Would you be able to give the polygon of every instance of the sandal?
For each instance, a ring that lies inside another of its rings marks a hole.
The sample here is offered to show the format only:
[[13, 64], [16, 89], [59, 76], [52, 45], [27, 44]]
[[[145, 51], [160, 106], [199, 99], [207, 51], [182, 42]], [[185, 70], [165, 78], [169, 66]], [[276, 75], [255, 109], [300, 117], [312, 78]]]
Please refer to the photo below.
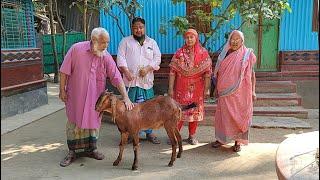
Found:
[[104, 155], [96, 150], [95, 150], [91, 152], [89, 152], [87, 153], [87, 157], [96, 159], [97, 160], [102, 160], [106, 157]]
[[63, 167], [69, 166], [74, 160], [75, 162], [76, 156], [76, 155], [74, 151], [69, 151], [69, 152], [65, 158], [60, 162], [60, 166]]
[[238, 152], [241, 151], [241, 146], [239, 145], [235, 145], [233, 146], [232, 147], [234, 152]]
[[216, 141], [211, 144], [211, 145], [213, 148], [217, 148], [223, 145], [224, 144], [220, 143], [217, 139]]
[[192, 145], [197, 145], [198, 144], [198, 140], [195, 139], [197, 138], [191, 137], [190, 136], [187, 140], [188, 143]]
[[146, 139], [154, 144], [160, 144], [160, 142], [157, 137], [153, 134], [147, 134], [146, 137]]

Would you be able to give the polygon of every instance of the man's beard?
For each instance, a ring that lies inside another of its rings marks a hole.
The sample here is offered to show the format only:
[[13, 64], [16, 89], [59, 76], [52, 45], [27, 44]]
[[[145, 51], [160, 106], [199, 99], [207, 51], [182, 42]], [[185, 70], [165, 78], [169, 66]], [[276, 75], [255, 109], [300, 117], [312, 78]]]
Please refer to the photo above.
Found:
[[134, 39], [138, 41], [139, 42], [143, 41], [145, 38], [145, 34], [144, 34], [140, 36], [133, 35]]
[[101, 51], [100, 49], [99, 51], [97, 47], [94, 43], [93, 46], [92, 50], [93, 54], [99, 57], [102, 57], [104, 54], [104, 50]]

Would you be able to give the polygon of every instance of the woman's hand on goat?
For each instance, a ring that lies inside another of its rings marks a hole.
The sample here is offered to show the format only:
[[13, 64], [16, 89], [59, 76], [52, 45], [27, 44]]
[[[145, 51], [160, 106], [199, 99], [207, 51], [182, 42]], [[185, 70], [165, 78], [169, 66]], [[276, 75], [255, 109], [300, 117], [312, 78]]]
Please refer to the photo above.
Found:
[[134, 106], [134, 105], [130, 100], [129, 98], [126, 98], [122, 100], [124, 101], [127, 111], [128, 110], [132, 110]]

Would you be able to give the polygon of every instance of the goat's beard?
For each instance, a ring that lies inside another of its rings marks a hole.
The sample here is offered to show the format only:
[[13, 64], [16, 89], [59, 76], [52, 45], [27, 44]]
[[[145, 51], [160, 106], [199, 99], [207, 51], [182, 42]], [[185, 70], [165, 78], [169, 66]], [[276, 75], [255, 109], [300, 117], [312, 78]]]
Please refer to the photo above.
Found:
[[99, 57], [102, 57], [104, 53], [105, 48], [104, 50], [99, 50], [96, 44], [93, 44], [92, 50], [93, 54]]

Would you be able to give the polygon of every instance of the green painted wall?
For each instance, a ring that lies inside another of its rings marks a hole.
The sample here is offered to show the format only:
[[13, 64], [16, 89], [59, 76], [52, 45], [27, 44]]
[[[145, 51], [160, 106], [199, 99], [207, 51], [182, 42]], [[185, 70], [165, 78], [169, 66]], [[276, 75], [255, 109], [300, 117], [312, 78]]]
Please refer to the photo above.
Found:
[[[44, 73], [47, 74], [54, 73], [54, 62], [53, 51], [51, 43], [51, 35], [44, 35], [42, 36], [43, 46], [43, 57], [44, 69]], [[66, 53], [73, 44], [85, 40], [85, 36], [83, 32], [79, 32], [75, 33], [67, 33], [66, 36]], [[57, 53], [59, 65], [61, 65], [64, 58], [62, 55], [63, 45], [63, 35], [61, 34], [56, 34], [55, 36]]]

